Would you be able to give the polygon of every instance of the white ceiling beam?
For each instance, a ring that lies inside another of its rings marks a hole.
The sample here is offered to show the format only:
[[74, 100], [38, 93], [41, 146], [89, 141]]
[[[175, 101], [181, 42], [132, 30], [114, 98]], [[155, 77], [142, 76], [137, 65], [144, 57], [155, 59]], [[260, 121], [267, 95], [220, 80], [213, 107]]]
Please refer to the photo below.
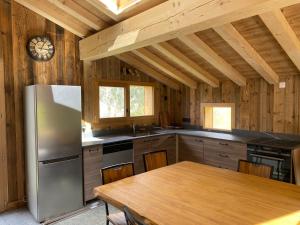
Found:
[[212, 75], [208, 72], [201, 68], [197, 63], [193, 61], [185, 55], [170, 44], [166, 42], [163, 43], [157, 44], [156, 44], [152, 46], [154, 48], [174, 62], [182, 67], [190, 73], [196, 78], [212, 86], [213, 87], [219, 87], [219, 80], [217, 79]]
[[235, 28], [232, 24], [228, 24], [218, 27], [214, 28], [215, 31], [234, 49], [237, 53], [241, 55], [243, 59], [251, 65], [267, 82], [271, 84], [275, 84], [279, 82], [279, 77], [277, 73], [275, 72], [249, 43]]
[[167, 74], [174, 79], [180, 82], [193, 89], [197, 89], [197, 82], [190, 78], [186, 75], [181, 72], [168, 63], [146, 49], [137, 49], [139, 50], [134, 50], [133, 53], [141, 58], [159, 70]]
[[[172, 39], [180, 34], [188, 34], [214, 27], [259, 14], [275, 9], [298, 3], [300, 0], [232, 0], [228, 1], [212, 0], [176, 0], [178, 1], [170, 0], [121, 22], [80, 41], [80, 56], [82, 60], [93, 60], [122, 53]], [[88, 0], [92, 2], [97, 0]]]
[[274, 11], [263, 14], [260, 15], [260, 17], [271, 32], [275, 38], [287, 54], [291, 60], [298, 69], [300, 72], [300, 41], [292, 28], [281, 11], [280, 9]]
[[181, 41], [199, 55], [212, 65], [218, 70], [235, 83], [240, 86], [245, 86], [246, 84], [246, 78], [240, 74], [240, 73], [221, 57], [195, 34], [189, 34], [191, 35], [180, 36], [179, 39]]

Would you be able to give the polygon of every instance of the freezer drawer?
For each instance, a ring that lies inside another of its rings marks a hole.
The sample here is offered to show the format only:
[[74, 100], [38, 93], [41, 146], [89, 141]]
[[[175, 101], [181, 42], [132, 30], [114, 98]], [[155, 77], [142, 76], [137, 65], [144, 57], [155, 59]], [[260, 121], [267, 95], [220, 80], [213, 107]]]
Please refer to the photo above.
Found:
[[72, 158], [68, 160], [64, 161], [60, 161], [47, 163], [43, 162], [39, 162], [39, 170], [38, 193], [38, 219], [40, 222], [46, 219], [56, 217], [81, 208], [83, 207], [83, 198], [82, 175], [82, 157], [81, 155], [76, 158]]

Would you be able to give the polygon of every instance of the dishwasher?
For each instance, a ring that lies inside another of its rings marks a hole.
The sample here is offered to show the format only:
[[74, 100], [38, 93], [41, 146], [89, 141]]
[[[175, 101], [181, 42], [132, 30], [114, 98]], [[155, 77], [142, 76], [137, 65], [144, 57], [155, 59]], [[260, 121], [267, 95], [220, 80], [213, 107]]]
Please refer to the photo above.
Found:
[[131, 141], [120, 141], [116, 142], [108, 143], [103, 144], [103, 159], [100, 167], [103, 168], [123, 163], [133, 162], [133, 142]]

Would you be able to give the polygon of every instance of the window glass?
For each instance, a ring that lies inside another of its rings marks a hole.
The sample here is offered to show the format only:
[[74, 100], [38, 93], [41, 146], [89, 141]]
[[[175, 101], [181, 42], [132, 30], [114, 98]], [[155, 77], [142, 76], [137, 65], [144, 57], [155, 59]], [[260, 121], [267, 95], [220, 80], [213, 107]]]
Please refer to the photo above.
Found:
[[204, 108], [204, 127], [210, 129], [228, 130], [232, 130], [232, 108], [230, 107], [208, 106]]
[[125, 88], [123, 87], [118, 87], [100, 86], [99, 89], [99, 95], [100, 105], [99, 103], [100, 109], [100, 118], [110, 118], [125, 117]]
[[154, 90], [152, 86], [145, 86], [131, 85], [130, 88], [130, 116], [132, 117], [143, 116], [147, 116], [154, 115]]

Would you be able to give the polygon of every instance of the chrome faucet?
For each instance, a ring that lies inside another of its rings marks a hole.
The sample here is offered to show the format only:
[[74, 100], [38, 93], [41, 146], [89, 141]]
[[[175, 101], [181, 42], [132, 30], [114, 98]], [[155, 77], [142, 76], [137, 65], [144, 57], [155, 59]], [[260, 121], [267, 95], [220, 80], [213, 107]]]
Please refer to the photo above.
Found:
[[136, 126], [133, 122], [132, 127], [133, 134], [135, 137], [136, 133]]

